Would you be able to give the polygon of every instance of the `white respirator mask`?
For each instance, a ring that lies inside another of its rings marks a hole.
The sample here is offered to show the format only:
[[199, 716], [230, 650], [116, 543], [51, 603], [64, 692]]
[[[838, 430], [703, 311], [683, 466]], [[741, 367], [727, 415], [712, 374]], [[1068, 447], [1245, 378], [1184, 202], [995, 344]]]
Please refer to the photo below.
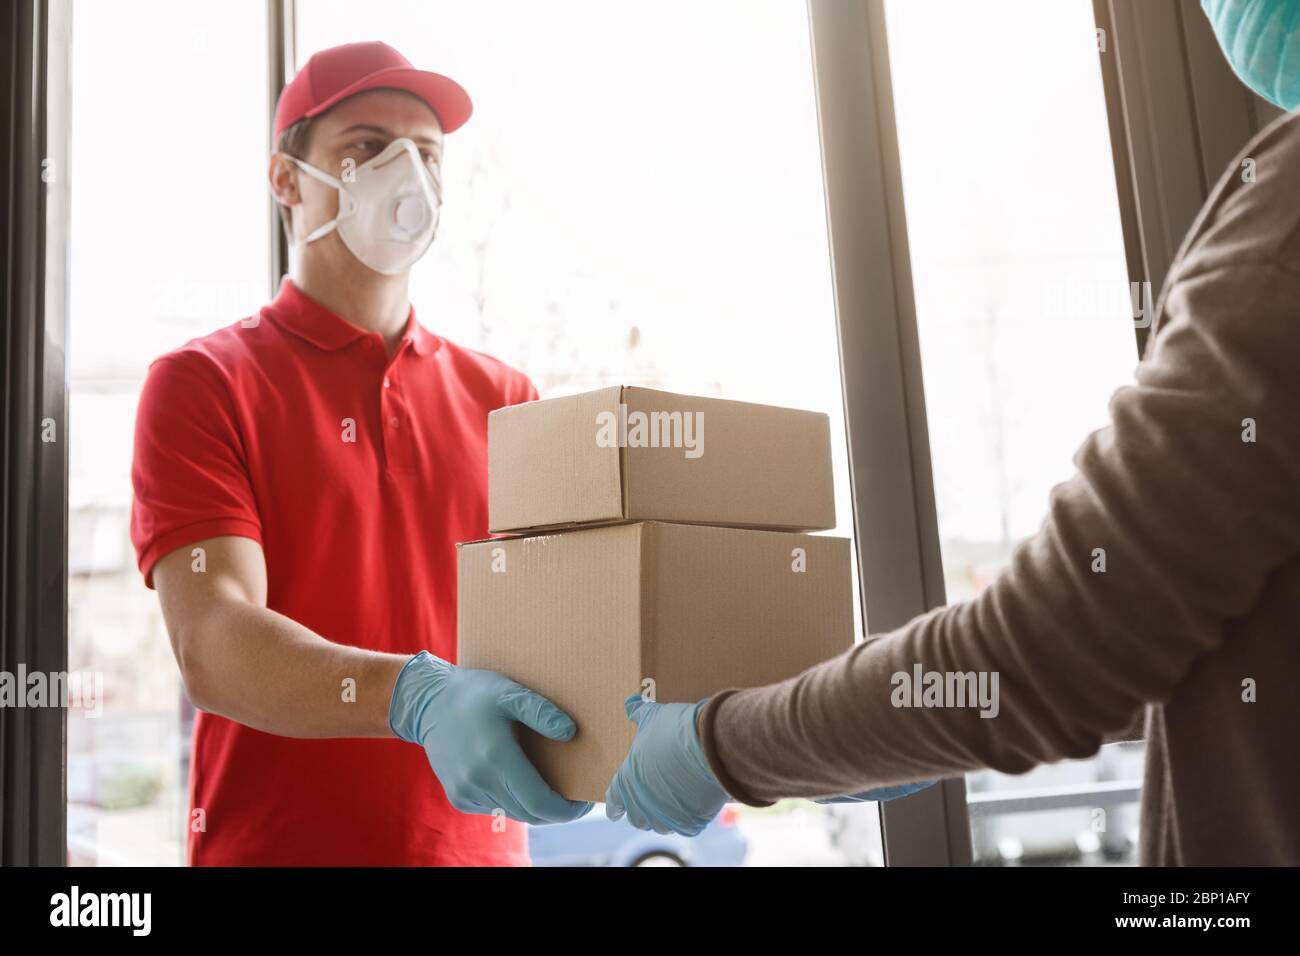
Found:
[[336, 229], [347, 248], [365, 265], [381, 274], [394, 275], [404, 272], [423, 256], [431, 244], [438, 224], [441, 204], [441, 186], [420, 156], [418, 148], [408, 137], [394, 140], [379, 154], [358, 167], [342, 181], [292, 156], [285, 156], [309, 175], [339, 190], [338, 215], [305, 237], [304, 243], [315, 241]]

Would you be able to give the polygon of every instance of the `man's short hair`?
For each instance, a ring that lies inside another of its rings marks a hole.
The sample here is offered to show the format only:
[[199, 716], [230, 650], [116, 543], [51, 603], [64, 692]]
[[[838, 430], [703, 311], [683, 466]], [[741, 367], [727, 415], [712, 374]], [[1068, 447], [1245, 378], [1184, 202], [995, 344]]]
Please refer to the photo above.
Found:
[[[278, 140], [276, 151], [305, 161], [309, 148], [314, 121], [314, 117], [305, 117], [286, 128]], [[289, 205], [279, 204], [279, 210], [287, 241], [293, 243], [292, 211]]]

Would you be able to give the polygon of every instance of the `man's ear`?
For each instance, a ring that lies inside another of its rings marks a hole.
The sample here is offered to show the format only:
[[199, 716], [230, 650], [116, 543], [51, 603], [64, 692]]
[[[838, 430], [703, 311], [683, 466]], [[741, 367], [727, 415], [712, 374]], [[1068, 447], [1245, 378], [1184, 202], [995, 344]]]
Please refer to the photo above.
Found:
[[274, 196], [281, 205], [292, 206], [302, 202], [298, 187], [298, 170], [290, 160], [280, 153], [272, 153], [268, 170], [268, 180]]

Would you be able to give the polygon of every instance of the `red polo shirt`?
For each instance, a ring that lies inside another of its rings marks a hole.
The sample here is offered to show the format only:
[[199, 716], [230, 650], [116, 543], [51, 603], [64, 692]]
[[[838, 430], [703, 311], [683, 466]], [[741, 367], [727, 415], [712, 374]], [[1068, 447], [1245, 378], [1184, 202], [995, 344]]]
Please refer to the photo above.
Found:
[[[389, 358], [380, 335], [364, 331], [316, 303], [285, 278], [276, 299], [256, 316], [191, 342], [153, 362], [139, 403], [134, 450], [132, 536], [147, 585], [159, 557], [213, 535], [239, 535], [259, 542], [266, 558], [269, 606], [336, 643], [410, 655], [425, 650], [454, 662], [456, 653], [456, 542], [486, 537], [487, 415], [494, 409], [538, 397], [526, 376], [485, 355], [458, 347], [419, 326], [413, 310], [400, 345]], [[190, 789], [205, 829], [190, 833], [188, 860], [193, 865], [428, 865], [527, 864], [526, 829], [512, 822], [494, 830], [492, 817], [462, 814], [450, 806], [420, 747], [397, 739], [300, 740], [268, 734], [202, 711], [195, 721]]]

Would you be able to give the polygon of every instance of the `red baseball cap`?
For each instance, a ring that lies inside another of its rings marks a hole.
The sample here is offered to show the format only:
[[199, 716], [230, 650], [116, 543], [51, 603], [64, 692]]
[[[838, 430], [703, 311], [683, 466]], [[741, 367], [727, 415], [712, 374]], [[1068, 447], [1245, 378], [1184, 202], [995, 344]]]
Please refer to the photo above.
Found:
[[472, 103], [466, 91], [455, 81], [436, 73], [418, 70], [399, 52], [383, 42], [355, 42], [334, 47], [315, 53], [280, 94], [275, 115], [275, 138], [297, 121], [320, 114], [351, 95], [374, 89], [394, 89], [409, 92], [424, 101], [436, 114], [444, 133], [450, 133], [464, 124], [472, 114]]

